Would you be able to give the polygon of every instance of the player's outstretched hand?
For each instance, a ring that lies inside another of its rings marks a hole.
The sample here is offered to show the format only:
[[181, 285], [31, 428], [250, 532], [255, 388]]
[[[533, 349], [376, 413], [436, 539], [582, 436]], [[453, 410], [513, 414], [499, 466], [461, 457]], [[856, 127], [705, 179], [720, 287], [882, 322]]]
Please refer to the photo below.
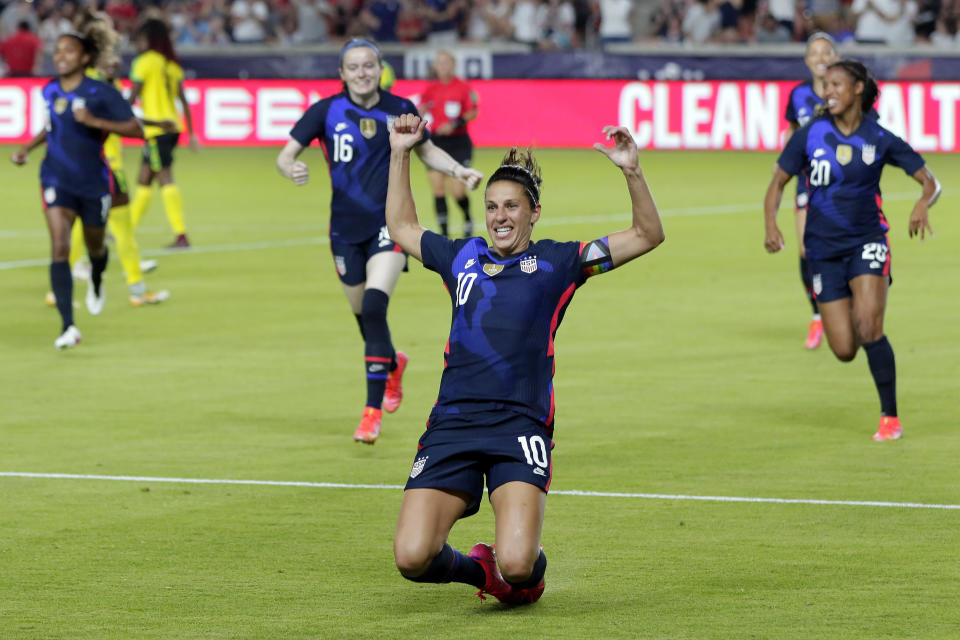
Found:
[[922, 243], [924, 241], [926, 232], [929, 232], [930, 237], [935, 237], [929, 221], [928, 203], [922, 199], [915, 204], [911, 214], [909, 224], [909, 237], [912, 238], [919, 234]]
[[198, 152], [200, 150], [201, 146], [200, 142], [195, 134], [190, 134], [188, 144], [189, 148], [194, 152]]
[[461, 167], [455, 171], [455, 177], [465, 183], [468, 188], [472, 190], [476, 189], [480, 184], [483, 179], [483, 174], [474, 168], [465, 167]]
[[297, 160], [293, 164], [290, 171], [290, 176], [295, 185], [300, 186], [305, 185], [309, 179], [309, 170], [307, 165], [302, 161]]
[[415, 114], [403, 114], [396, 118], [391, 129], [389, 139], [392, 150], [404, 151], [408, 151], [414, 147], [421, 139], [427, 122]]
[[28, 153], [26, 149], [20, 148], [11, 155], [11, 160], [15, 165], [20, 166], [26, 164], [28, 157]]
[[602, 133], [608, 141], [613, 139], [615, 147], [608, 147], [602, 143], [595, 143], [593, 148], [603, 153], [616, 165], [624, 169], [632, 169], [639, 166], [638, 153], [638, 148], [632, 136], [626, 127], [608, 126], [603, 127]]

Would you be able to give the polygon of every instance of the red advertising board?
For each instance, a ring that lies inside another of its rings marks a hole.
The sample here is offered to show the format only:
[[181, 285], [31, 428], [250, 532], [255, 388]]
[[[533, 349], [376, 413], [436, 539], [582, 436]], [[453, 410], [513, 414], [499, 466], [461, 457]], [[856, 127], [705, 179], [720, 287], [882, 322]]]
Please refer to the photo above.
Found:
[[[721, 149], [778, 150], [785, 125], [782, 117], [789, 92], [796, 82], [723, 81], [699, 82], [640, 82], [592, 80], [560, 80], [552, 81], [490, 80], [471, 83], [479, 97], [479, 117], [471, 125], [471, 135], [478, 146], [534, 145], [540, 147], [587, 147], [597, 140], [602, 126], [615, 123], [631, 129], [642, 149]], [[340, 90], [340, 81], [272, 80], [268, 81], [196, 80], [187, 82], [187, 92], [199, 138], [203, 144], [233, 146], [280, 145], [287, 139], [289, 129], [308, 105]], [[890, 82], [881, 84], [881, 95], [877, 107], [883, 124], [912, 144], [917, 151], [954, 151], [960, 148], [957, 123], [960, 83]], [[0, 79], [0, 143], [23, 142], [43, 126], [42, 79]], [[398, 81], [394, 92], [416, 100], [425, 83], [421, 81]]]

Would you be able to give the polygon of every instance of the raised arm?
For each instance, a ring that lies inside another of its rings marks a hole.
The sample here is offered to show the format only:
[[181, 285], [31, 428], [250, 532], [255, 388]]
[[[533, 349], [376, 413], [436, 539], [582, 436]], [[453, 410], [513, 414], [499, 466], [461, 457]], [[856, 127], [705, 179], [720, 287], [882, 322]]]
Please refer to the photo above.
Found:
[[922, 242], [925, 238], [925, 234], [928, 230], [932, 238], [934, 234], [928, 218], [928, 208], [936, 202], [941, 192], [941, 186], [939, 182], [925, 165], [911, 176], [924, 188], [921, 197], [914, 205], [909, 222], [909, 234], [911, 238], [919, 234]]
[[776, 223], [776, 217], [782, 198], [784, 187], [791, 178], [779, 165], [775, 165], [773, 177], [769, 185], [764, 199], [765, 233], [765, 239], [764, 246], [769, 253], [776, 253], [785, 247], [783, 237]]
[[603, 153], [617, 166], [621, 169], [626, 180], [632, 205], [632, 226], [628, 229], [610, 234], [607, 239], [612, 267], [617, 267], [652, 250], [664, 241], [665, 236], [657, 207], [639, 165], [637, 145], [626, 127], [607, 126], [602, 130], [607, 140], [613, 139], [615, 147], [608, 147], [601, 143], [595, 143], [594, 148]]
[[411, 256], [422, 262], [421, 238], [425, 230], [419, 223], [410, 183], [410, 151], [422, 137], [426, 123], [418, 116], [411, 114], [404, 114], [396, 119], [390, 132], [391, 154], [390, 158], [388, 188], [385, 207], [387, 227], [391, 239], [398, 244]]
[[475, 169], [464, 167], [443, 150], [438, 147], [428, 140], [415, 148], [420, 158], [428, 168], [435, 170], [462, 181], [472, 190], [478, 187], [484, 175]]
[[276, 162], [276, 166], [279, 173], [286, 178], [291, 180], [298, 186], [305, 185], [309, 179], [309, 171], [308, 166], [303, 162], [296, 159], [305, 148], [296, 140], [291, 138], [287, 143], [278, 156]]

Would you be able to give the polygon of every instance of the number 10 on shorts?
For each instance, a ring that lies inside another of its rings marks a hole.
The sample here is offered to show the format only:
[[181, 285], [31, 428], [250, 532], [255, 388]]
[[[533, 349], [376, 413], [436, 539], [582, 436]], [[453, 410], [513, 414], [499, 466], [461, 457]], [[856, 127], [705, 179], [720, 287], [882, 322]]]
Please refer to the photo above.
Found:
[[521, 446], [527, 462], [531, 466], [535, 464], [544, 469], [548, 467], [546, 444], [540, 436], [536, 436], [528, 437], [519, 435], [518, 440]]

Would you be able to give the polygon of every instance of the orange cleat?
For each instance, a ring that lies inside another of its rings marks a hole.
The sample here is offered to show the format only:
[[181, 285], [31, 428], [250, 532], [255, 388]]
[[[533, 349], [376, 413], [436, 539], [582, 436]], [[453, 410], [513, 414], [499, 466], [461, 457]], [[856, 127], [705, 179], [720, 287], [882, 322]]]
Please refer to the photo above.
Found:
[[900, 439], [902, 435], [902, 427], [899, 421], [898, 417], [881, 416], [878, 431], [871, 437], [875, 441], [880, 442]]
[[381, 430], [382, 410], [371, 407], [365, 407], [362, 419], [353, 436], [355, 441], [373, 445], [379, 436]]
[[823, 326], [821, 318], [811, 320], [809, 324], [809, 329], [805, 344], [806, 349], [811, 350], [817, 349], [821, 344], [823, 337]]
[[402, 377], [409, 359], [407, 355], [401, 351], [396, 352], [397, 367], [389, 373], [382, 401], [383, 410], [389, 413], [395, 412], [398, 408], [402, 400]]

